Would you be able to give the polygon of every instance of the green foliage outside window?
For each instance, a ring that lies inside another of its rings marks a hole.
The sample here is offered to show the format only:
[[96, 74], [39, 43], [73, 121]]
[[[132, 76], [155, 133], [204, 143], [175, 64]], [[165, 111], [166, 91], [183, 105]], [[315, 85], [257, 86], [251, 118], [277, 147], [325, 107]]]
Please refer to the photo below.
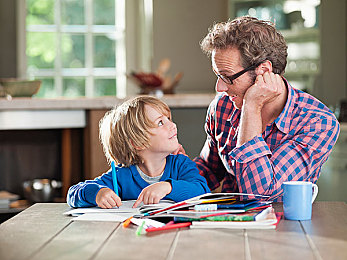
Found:
[[113, 79], [96, 79], [95, 82], [94, 96], [112, 96], [116, 95], [116, 81]]
[[85, 23], [84, 10], [84, 1], [78, 0], [66, 0], [61, 2], [61, 13], [62, 24], [79, 25], [81, 25]]
[[[80, 0], [63, 0], [59, 1], [51, 0], [26, 0], [27, 13], [26, 18], [27, 33], [26, 34], [26, 45], [27, 67], [29, 76], [43, 81], [37, 97], [48, 97], [67, 96], [71, 97], [84, 96], [86, 93], [86, 74], [80, 75], [78, 70], [73, 71], [73, 69], [81, 69], [81, 73], [91, 72], [95, 68], [116, 69], [116, 43], [114, 31], [93, 33], [92, 38], [93, 48], [87, 54], [87, 34], [86, 29], [87, 21], [85, 15], [86, 5], [86, 1]], [[115, 26], [115, 0], [92, 0], [93, 13], [91, 18], [92, 24], [98, 26]], [[97, 78], [93, 76], [94, 87], [92, 91], [94, 96], [116, 95], [116, 76], [101, 76], [101, 78]], [[57, 87], [56, 76], [57, 78], [56, 70], [60, 74], [64, 69], [68, 74], [61, 74], [58, 82], [62, 82], [62, 86]], [[57, 24], [57, 9], [57, 5], [60, 12], [60, 16]], [[92, 67], [87, 68], [89, 58]], [[71, 31], [60, 31], [64, 28]], [[58, 93], [58, 88], [62, 91]]]
[[94, 20], [93, 24], [98, 25], [114, 25], [115, 23], [115, 11], [114, 13], [115, 7], [115, 1], [113, 0], [99, 0], [93, 2], [93, 6], [94, 14], [93, 20]]
[[84, 86], [85, 84], [85, 80], [80, 78], [68, 78], [63, 80], [63, 96], [70, 97], [75, 97], [84, 96], [85, 94], [85, 90]]
[[53, 98], [57, 96], [54, 87], [54, 79], [50, 78], [37, 78], [37, 79], [42, 81], [42, 83], [40, 89], [40, 91], [34, 96], [41, 98], [45, 97], [48, 98]]
[[54, 24], [54, 0], [27, 0], [27, 8], [26, 25], [30, 25]]
[[115, 67], [115, 42], [105, 36], [98, 36], [94, 37], [94, 67]]
[[62, 39], [62, 56], [63, 68], [81, 68], [85, 67], [85, 39], [84, 35], [63, 34]]
[[27, 65], [29, 69], [37, 69], [54, 68], [54, 63], [56, 56], [56, 36], [54, 33], [36, 32], [27, 32], [27, 46], [26, 50], [27, 60]]

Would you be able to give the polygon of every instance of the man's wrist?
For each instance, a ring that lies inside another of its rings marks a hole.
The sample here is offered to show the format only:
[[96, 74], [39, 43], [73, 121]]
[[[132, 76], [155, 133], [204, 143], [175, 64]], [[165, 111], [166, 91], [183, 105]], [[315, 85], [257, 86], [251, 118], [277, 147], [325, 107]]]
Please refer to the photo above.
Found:
[[262, 112], [263, 105], [255, 102], [248, 102], [245, 100], [243, 105], [242, 110], [244, 110], [244, 112], [255, 114], [259, 114], [259, 117], [261, 114], [261, 110]]
[[239, 147], [253, 138], [258, 135], [262, 133], [262, 121], [261, 106], [255, 105], [253, 104], [255, 103], [246, 103], [246, 101], [242, 108], [241, 115], [239, 132], [238, 134], [236, 147]]

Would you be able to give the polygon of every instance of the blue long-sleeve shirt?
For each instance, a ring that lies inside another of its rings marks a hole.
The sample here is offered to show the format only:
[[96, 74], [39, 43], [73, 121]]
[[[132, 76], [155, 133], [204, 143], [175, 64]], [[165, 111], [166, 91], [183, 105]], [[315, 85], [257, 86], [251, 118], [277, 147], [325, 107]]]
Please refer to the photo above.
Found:
[[[205, 178], [200, 175], [195, 163], [186, 156], [181, 154], [179, 155], [169, 155], [166, 159], [166, 165], [160, 181], [169, 181], [172, 186], [172, 191], [163, 199], [169, 199], [178, 202], [206, 193], [210, 192]], [[96, 206], [96, 196], [101, 188], [109, 188], [114, 190], [112, 175], [112, 169], [93, 180], [88, 180], [77, 184], [70, 187], [67, 196], [67, 203], [72, 207], [85, 207]], [[137, 199], [142, 190], [150, 185], [140, 176], [135, 165], [128, 167], [116, 166], [116, 175], [118, 186], [119, 197], [123, 200], [132, 200]]]

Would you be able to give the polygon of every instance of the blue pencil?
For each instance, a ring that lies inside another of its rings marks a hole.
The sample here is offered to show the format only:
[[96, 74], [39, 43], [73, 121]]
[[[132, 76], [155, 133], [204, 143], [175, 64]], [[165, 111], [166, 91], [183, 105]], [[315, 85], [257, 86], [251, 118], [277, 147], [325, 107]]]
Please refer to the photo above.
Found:
[[112, 176], [114, 188], [114, 191], [118, 197], [119, 195], [118, 190], [118, 186], [116, 172], [114, 161], [111, 162], [112, 172]]

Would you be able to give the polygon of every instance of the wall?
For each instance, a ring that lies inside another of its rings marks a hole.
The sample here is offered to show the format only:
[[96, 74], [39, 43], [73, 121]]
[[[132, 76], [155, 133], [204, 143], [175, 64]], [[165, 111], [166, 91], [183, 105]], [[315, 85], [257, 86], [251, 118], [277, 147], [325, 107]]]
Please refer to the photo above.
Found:
[[347, 99], [347, 54], [346, 49], [347, 43], [346, 39], [347, 31], [347, 19], [346, 21], [347, 4], [347, 0], [322, 0], [321, 2], [319, 26], [320, 26], [321, 42], [321, 73], [317, 80], [315, 88], [315, 95], [327, 105], [334, 105], [342, 99]]
[[213, 92], [216, 78], [212, 71], [210, 60], [201, 50], [199, 44], [201, 40], [207, 33], [209, 28], [214, 22], [225, 21], [228, 17], [227, 0], [220, 0], [216, 1], [208, 0], [154, 0], [153, 35], [153, 67], [157, 67], [161, 59], [166, 58], [171, 59], [171, 67], [170, 74], [173, 75], [180, 71], [184, 73], [183, 78], [177, 88], [177, 92], [182, 93], [196, 92], [205, 93], [209, 93]]
[[16, 9], [16, 0], [1, 0], [0, 3], [0, 77], [16, 77], [17, 66], [16, 61], [16, 17], [15, 13]]
[[178, 129], [178, 137], [179, 141], [183, 146], [186, 152], [189, 156], [192, 159], [199, 155], [202, 147], [203, 147], [206, 138], [206, 134], [204, 130], [204, 126], [207, 108], [173, 108], [172, 111], [172, 116], [173, 120], [176, 124]]

